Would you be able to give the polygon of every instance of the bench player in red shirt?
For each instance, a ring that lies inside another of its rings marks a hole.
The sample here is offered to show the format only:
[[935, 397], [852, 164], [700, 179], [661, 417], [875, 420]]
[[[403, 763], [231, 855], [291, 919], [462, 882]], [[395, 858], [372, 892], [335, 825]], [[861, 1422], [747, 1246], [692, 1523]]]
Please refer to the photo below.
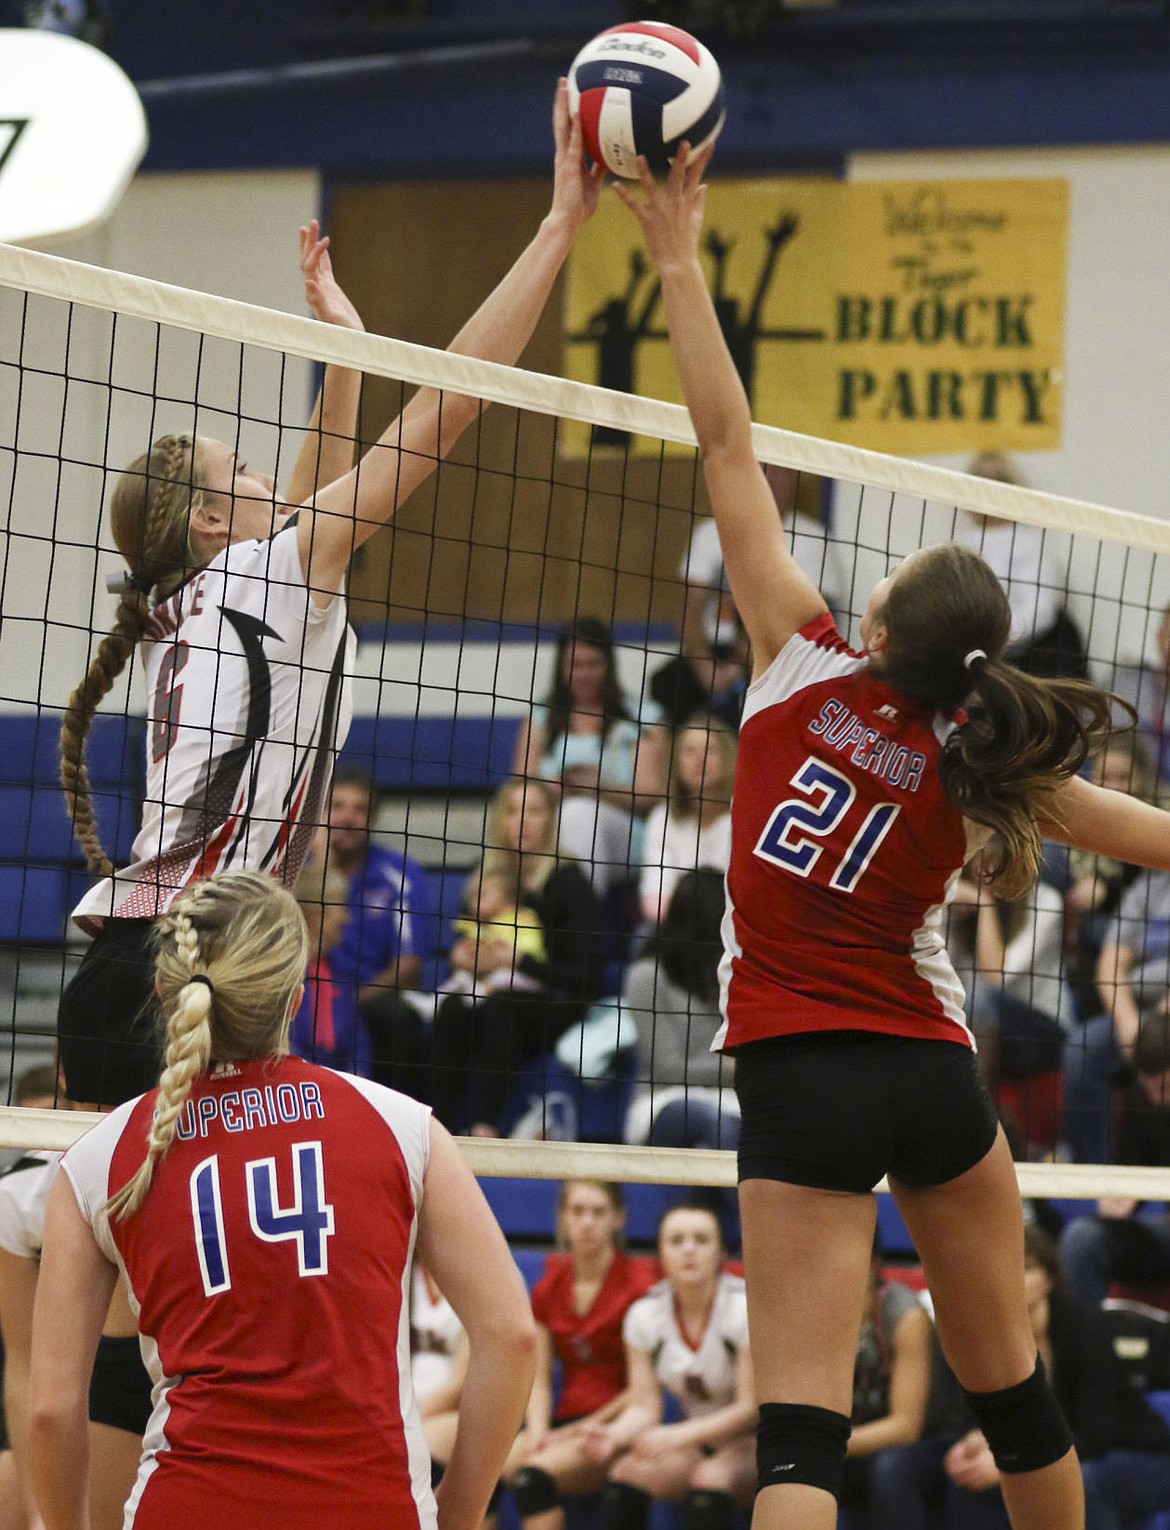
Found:
[[[155, 1404], [125, 1522], [139, 1530], [269, 1530], [382, 1530], [476, 1530], [521, 1420], [534, 1369], [535, 1333], [523, 1281], [472, 1174], [429, 1108], [373, 1083], [287, 1056], [287, 1031], [303, 990], [308, 934], [294, 898], [263, 873], [225, 873], [184, 894], [159, 921], [156, 970], [160, 1007], [167, 1025], [165, 1066], [158, 1089], [119, 1106], [66, 1153], [49, 1203], [33, 1339], [29, 1465], [46, 1530], [82, 1530], [86, 1525], [86, 1394], [102, 1318], [121, 1270], [136, 1314]], [[412, 1384], [409, 1349], [409, 1280], [415, 1246], [468, 1330], [469, 1359], [454, 1450], [436, 1498]]]
[[1041, 834], [1127, 861], [1170, 867], [1170, 816], [1078, 778], [1079, 767], [1109, 733], [1109, 698], [1085, 684], [1034, 680], [1003, 661], [1011, 610], [994, 574], [978, 556], [950, 543], [916, 552], [876, 586], [860, 626], [863, 652], [846, 648], [821, 597], [790, 556], [771, 492], [753, 453], [749, 404], [718, 325], [697, 254], [707, 154], [691, 159], [684, 145], [662, 186], [642, 166], [641, 189], [616, 189], [638, 218], [660, 277], [669, 334], [695, 428], [732, 593], [751, 640], [754, 671], [746, 702], [735, 781], [724, 964], [726, 1026], [715, 1042], [734, 1054], [742, 1118], [739, 1176], [751, 1343], [760, 1412], [755, 1530], [831, 1530], [849, 1428], [852, 1371], [875, 1219], [874, 1185], [886, 1174], [926, 1270], [943, 1346], [994, 1451], [1015, 1530], [1076, 1530], [1085, 1521], [1078, 1459], [1037, 1357], [1024, 1297], [1022, 1216], [1011, 1155], [981, 1083], [939, 924], [959, 868], [998, 833], [1000, 886], [1024, 886], [1038, 864]]

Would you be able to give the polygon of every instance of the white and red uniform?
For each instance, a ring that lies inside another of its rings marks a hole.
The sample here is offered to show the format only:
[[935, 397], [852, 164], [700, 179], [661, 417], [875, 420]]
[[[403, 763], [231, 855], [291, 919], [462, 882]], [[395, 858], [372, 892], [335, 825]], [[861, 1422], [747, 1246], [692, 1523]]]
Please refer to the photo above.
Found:
[[416, 1261], [413, 1272], [410, 1313], [412, 1375], [416, 1398], [421, 1403], [448, 1384], [454, 1369], [454, 1361], [465, 1327], [446, 1298], [434, 1285], [421, 1265]]
[[748, 1320], [744, 1277], [724, 1272], [719, 1275], [715, 1298], [704, 1334], [697, 1345], [692, 1345], [679, 1327], [674, 1294], [669, 1280], [662, 1280], [628, 1309], [623, 1326], [624, 1343], [649, 1355], [659, 1384], [677, 1398], [685, 1417], [702, 1417], [734, 1402], [739, 1354], [748, 1347]]
[[190, 884], [222, 870], [262, 870], [292, 884], [321, 818], [336, 749], [348, 734], [352, 708], [345, 672], [352, 671], [354, 637], [347, 624], [345, 598], [339, 594], [324, 609], [313, 603], [302, 569], [295, 525], [287, 524], [269, 540], [233, 543], [154, 610], [138, 652], [147, 692], [147, 779], [142, 821], [129, 866], [92, 888], [73, 911], [79, 926], [94, 934], [105, 916], [154, 919]]
[[972, 1045], [962, 1009], [963, 994], [945, 949], [941, 920], [951, 884], [967, 857], [965, 822], [943, 793], [938, 769], [943, 746], [954, 725], [912, 702], [871, 672], [867, 658], [850, 651], [826, 612], [794, 635], [748, 692], [741, 730], [734, 790], [733, 836], [721, 972], [724, 1023], [713, 1046], [731, 1048], [760, 1038], [815, 1031], [860, 1030], [914, 1038], [941, 1038]]
[[102, 1250], [123, 1268], [138, 1320], [144, 1359], [154, 1383], [154, 1407], [125, 1524], [137, 1530], [321, 1530], [414, 1530], [435, 1525], [429, 1456], [415, 1406], [409, 1355], [409, 1280], [429, 1144], [429, 1108], [373, 1083], [289, 1058], [222, 1066], [197, 1081], [141, 1210], [121, 1223], [98, 1214], [108, 1195], [122, 1186], [141, 1162], [156, 1095], [153, 1091], [117, 1108], [68, 1151], [61, 1163]]
[[40, 1261], [47, 1199], [58, 1170], [61, 1153], [36, 1151], [28, 1153], [0, 1175], [0, 1249], [16, 1257]]

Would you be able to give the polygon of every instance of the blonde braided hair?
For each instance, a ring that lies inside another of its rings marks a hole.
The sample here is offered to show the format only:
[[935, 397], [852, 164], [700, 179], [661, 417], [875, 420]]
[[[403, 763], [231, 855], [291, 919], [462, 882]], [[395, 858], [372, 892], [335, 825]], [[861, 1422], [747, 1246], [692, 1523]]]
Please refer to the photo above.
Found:
[[304, 918], [294, 897], [275, 880], [259, 872], [229, 872], [207, 880], [183, 895], [157, 923], [155, 934], [157, 983], [166, 1039], [165, 1057], [143, 1162], [128, 1182], [106, 1203], [106, 1215], [122, 1220], [137, 1212], [151, 1186], [156, 1168], [170, 1148], [194, 1082], [215, 1062], [240, 1061], [284, 1055], [294, 1002], [308, 964], [308, 937]]
[[121, 673], [143, 635], [150, 617], [152, 590], [156, 601], [164, 599], [181, 583], [192, 561], [189, 542], [189, 515], [202, 496], [194, 484], [197, 449], [191, 435], [167, 435], [161, 438], [121, 474], [110, 502], [112, 535], [128, 566], [130, 581], [120, 595], [112, 628], [100, 642], [83, 680], [72, 692], [63, 716], [60, 740], [60, 773], [67, 809], [90, 870], [102, 877], [114, 870], [102, 844], [94, 811], [84, 749], [97, 707]]

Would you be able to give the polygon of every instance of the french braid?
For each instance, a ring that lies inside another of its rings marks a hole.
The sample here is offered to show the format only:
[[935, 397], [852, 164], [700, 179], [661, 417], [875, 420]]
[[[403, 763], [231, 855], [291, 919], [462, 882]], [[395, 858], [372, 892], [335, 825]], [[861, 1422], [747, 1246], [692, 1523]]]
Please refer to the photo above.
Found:
[[197, 491], [193, 490], [194, 439], [187, 435], [163, 436], [122, 474], [110, 505], [113, 536], [127, 562], [134, 585], [121, 592], [111, 630], [102, 639], [81, 683], [72, 692], [63, 716], [60, 738], [60, 775], [70, 819], [91, 871], [104, 878], [114, 869], [103, 847], [94, 809], [84, 750], [98, 704], [110, 691], [145, 632], [151, 611], [150, 592], [162, 600], [182, 582], [188, 560], [188, 522]]

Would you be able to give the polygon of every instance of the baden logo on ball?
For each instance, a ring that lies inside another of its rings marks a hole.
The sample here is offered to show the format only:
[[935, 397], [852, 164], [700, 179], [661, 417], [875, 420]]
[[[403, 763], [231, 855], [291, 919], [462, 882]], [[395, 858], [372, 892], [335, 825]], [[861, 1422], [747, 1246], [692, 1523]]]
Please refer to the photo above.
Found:
[[610, 28], [596, 36], [577, 53], [568, 74], [570, 112], [581, 120], [585, 149], [590, 158], [621, 177], [635, 177], [637, 156], [643, 155], [656, 173], [664, 172], [684, 139], [697, 151], [713, 141], [725, 121], [724, 94], [719, 67], [713, 55], [702, 43], [680, 28], [655, 22], [634, 22]]

